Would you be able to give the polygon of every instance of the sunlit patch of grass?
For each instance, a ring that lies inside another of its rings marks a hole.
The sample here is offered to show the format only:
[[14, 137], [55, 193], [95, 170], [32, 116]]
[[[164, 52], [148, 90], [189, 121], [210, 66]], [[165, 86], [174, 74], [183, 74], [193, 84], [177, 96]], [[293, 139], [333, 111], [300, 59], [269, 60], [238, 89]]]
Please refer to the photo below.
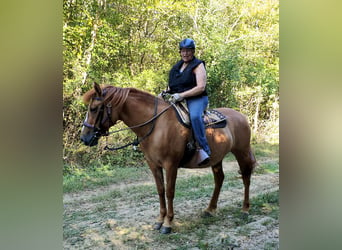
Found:
[[[191, 199], [206, 198], [210, 198], [215, 186], [214, 177], [212, 173], [201, 176], [192, 176], [187, 179], [177, 179], [175, 191], [175, 199]], [[225, 179], [222, 186], [221, 192], [230, 188], [243, 187], [242, 179], [236, 177], [236, 173], [225, 173]]]
[[87, 189], [94, 189], [100, 186], [105, 186], [111, 184], [119, 183], [127, 180], [131, 182], [134, 181], [146, 179], [149, 174], [149, 170], [145, 168], [129, 167], [124, 168], [108, 166], [107, 165], [100, 168], [92, 169], [77, 169], [74, 173], [63, 176], [63, 189], [64, 193], [80, 191]]
[[110, 201], [116, 198], [118, 198], [122, 197], [123, 194], [122, 193], [120, 190], [113, 190], [111, 191], [101, 195], [98, 195], [91, 199], [92, 202], [97, 202]]
[[[256, 143], [251, 145], [252, 149], [252, 151], [254, 154], [257, 160], [260, 158], [264, 157], [273, 158], [278, 158], [279, 156], [279, 143], [274, 143], [274, 144], [263, 142], [261, 143]], [[226, 161], [234, 161], [236, 160], [234, 155], [231, 152], [227, 154], [224, 159]]]
[[276, 161], [276, 163], [268, 163], [264, 164], [264, 168], [266, 172], [271, 173], [278, 173], [279, 171], [279, 165]]
[[207, 174], [209, 175], [199, 176], [191, 176], [190, 178], [186, 179], [177, 179], [175, 191], [175, 195], [176, 199], [192, 199], [211, 196], [210, 195], [213, 189], [214, 184], [214, 180], [212, 174]]
[[140, 185], [132, 186], [128, 187], [118, 190], [113, 190], [107, 193], [101, 194], [103, 195], [98, 195], [90, 200], [92, 201], [90, 202], [99, 203], [111, 203], [116, 199], [120, 198], [124, 198], [126, 202], [142, 201], [148, 198], [155, 198], [156, 196], [156, 190], [155, 185], [150, 185], [142, 184]]
[[263, 163], [258, 165], [254, 172], [256, 174], [274, 173], [279, 173], [279, 163], [277, 162], [269, 162], [267, 163]]
[[266, 143], [257, 143], [259, 144], [254, 144], [252, 145], [252, 149], [256, 158], [264, 157], [275, 158], [279, 157], [279, 145], [278, 143], [274, 144]]

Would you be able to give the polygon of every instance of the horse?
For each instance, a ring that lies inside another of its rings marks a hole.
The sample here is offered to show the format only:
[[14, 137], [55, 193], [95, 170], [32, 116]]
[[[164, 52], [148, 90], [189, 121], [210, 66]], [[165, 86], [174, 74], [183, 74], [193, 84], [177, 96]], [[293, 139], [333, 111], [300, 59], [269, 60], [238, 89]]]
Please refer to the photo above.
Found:
[[[188, 142], [191, 137], [191, 130], [182, 125], [177, 119], [175, 110], [169, 106], [171, 105], [160, 97], [135, 88], [122, 88], [109, 85], [101, 85], [94, 83], [92, 88], [83, 95], [83, 102], [89, 106], [81, 131], [80, 139], [87, 146], [96, 146], [100, 137], [108, 135], [109, 128], [113, 126], [120, 120], [136, 134], [142, 151], [154, 178], [159, 197], [160, 209], [159, 214], [153, 228], [163, 234], [170, 234], [174, 217], [173, 201], [175, 193], [175, 186], [178, 170]], [[249, 194], [250, 181], [256, 162], [250, 143], [251, 130], [247, 118], [242, 114], [230, 108], [217, 108], [216, 110], [226, 116], [227, 122], [224, 128], [206, 128], [206, 134], [211, 151], [210, 161], [202, 167], [211, 167], [214, 177], [215, 184], [213, 193], [208, 206], [203, 212], [208, 215], [213, 215], [217, 208], [217, 204], [220, 192], [224, 179], [224, 173], [222, 167], [223, 158], [230, 152], [234, 155], [239, 165], [239, 172], [242, 176], [244, 187], [244, 198], [242, 208], [243, 215], [248, 213], [250, 207]], [[185, 163], [183, 167], [193, 168]], [[164, 180], [163, 168], [166, 174]], [[165, 193], [167, 200], [166, 204]]]

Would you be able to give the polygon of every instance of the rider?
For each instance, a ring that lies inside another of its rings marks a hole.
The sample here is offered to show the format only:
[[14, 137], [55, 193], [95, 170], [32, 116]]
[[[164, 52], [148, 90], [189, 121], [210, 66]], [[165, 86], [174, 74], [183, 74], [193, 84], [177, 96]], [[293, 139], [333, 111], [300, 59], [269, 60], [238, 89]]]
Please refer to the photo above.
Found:
[[198, 165], [203, 165], [209, 162], [211, 152], [206, 137], [205, 128], [202, 116], [204, 111], [208, 105], [208, 96], [206, 90], [206, 75], [205, 62], [198, 59], [194, 56], [195, 50], [195, 43], [193, 39], [186, 38], [179, 43], [179, 49], [181, 60], [174, 65], [170, 71], [169, 76], [168, 92], [172, 94], [173, 99], [177, 102], [185, 99], [189, 110], [191, 123], [194, 133], [195, 138], [201, 148], [205, 151], [203, 161]]

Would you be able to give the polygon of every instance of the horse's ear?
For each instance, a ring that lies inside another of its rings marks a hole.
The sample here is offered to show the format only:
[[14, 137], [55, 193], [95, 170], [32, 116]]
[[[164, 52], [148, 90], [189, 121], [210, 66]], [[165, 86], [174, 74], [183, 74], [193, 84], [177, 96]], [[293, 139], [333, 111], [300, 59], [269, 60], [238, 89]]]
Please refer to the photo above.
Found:
[[102, 95], [102, 91], [98, 83], [94, 82], [94, 84], [93, 82], [94, 88], [96, 92], [99, 97]]

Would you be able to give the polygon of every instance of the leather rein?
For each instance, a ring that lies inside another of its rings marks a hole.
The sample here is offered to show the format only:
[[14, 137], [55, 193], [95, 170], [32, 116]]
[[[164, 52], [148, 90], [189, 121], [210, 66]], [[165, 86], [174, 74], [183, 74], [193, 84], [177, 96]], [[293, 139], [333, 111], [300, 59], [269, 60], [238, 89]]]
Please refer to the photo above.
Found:
[[[138, 146], [138, 145], [150, 135], [151, 135], [154, 129], [156, 119], [158, 118], [172, 106], [173, 105], [170, 105], [164, 109], [159, 113], [157, 113], [158, 107], [158, 99], [159, 98], [155, 97], [154, 108], [154, 113], [152, 118], [140, 124], [133, 126], [117, 130], [109, 132], [110, 131], [106, 131], [106, 133], [101, 135], [107, 136], [110, 134], [118, 133], [118, 132], [131, 129], [142, 127], [152, 123], [151, 126], [150, 130], [144, 136], [140, 138], [137, 135], [137, 137], [134, 141], [119, 147], [112, 147], [108, 146], [108, 136], [106, 139], [106, 146], [103, 148], [107, 150], [113, 151], [125, 148], [132, 145], [134, 147]], [[111, 110], [112, 106], [109, 102], [106, 106], [107, 108], [107, 117], [109, 124], [111, 121], [113, 125], [114, 123], [111, 119]]]

